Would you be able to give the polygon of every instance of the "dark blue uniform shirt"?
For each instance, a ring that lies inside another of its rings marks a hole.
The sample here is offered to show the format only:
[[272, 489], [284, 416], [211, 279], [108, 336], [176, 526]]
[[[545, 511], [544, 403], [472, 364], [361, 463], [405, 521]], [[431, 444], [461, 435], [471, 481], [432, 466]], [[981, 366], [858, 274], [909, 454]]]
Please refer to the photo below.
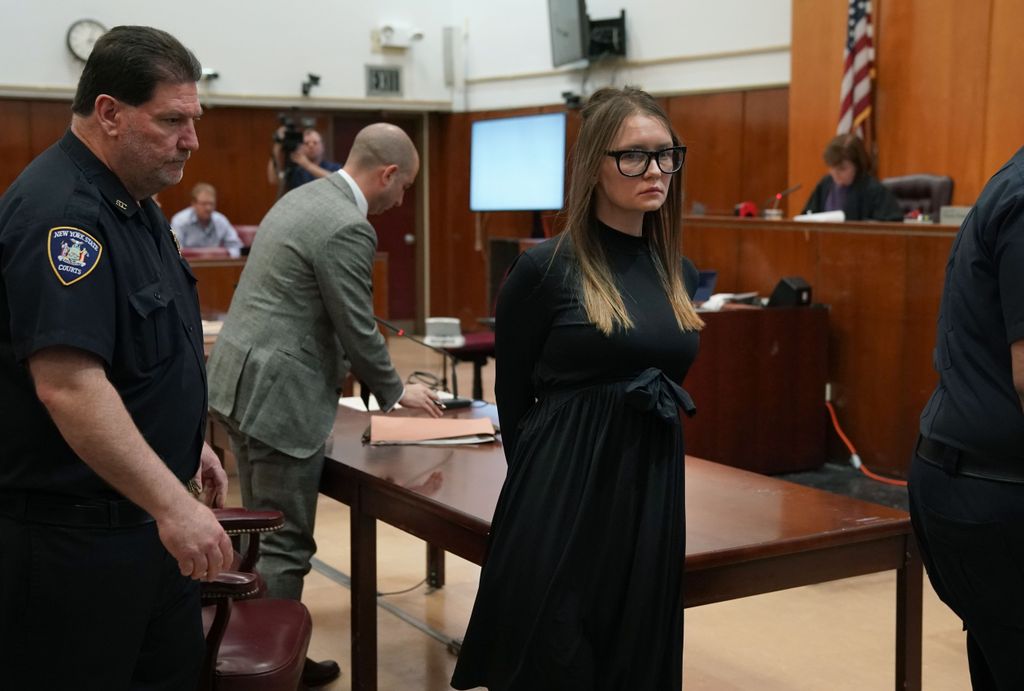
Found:
[[1009, 462], [1024, 462], [1024, 414], [1012, 378], [1010, 345], [1024, 338], [1024, 148], [992, 177], [958, 232], [948, 262], [938, 322], [934, 364], [941, 380], [921, 416], [920, 434], [966, 451], [980, 453]]
[[[291, 166], [286, 174], [285, 183], [285, 191], [289, 191], [297, 187], [317, 179], [315, 176], [302, 167], [297, 165]], [[318, 164], [321, 169], [331, 172], [335, 172], [341, 169], [342, 166], [338, 163], [331, 161], [322, 161]]]
[[42, 348], [67, 345], [94, 354], [105, 364], [108, 376], [142, 435], [177, 477], [185, 481], [196, 472], [204, 435], [206, 392], [201, 326], [194, 278], [179, 252], [166, 219], [152, 200], [136, 203], [119, 180], [71, 131], [33, 161], [0, 199], [0, 489], [116, 499], [121, 497], [71, 450], [36, 396], [26, 360]]

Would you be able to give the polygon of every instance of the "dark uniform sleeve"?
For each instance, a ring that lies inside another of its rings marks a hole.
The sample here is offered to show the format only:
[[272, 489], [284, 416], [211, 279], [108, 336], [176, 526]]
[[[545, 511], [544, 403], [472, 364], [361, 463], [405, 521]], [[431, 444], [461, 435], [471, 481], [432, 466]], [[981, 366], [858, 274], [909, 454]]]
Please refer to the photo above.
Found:
[[61, 215], [40, 208], [44, 201], [23, 200], [4, 223], [0, 240], [0, 262], [10, 309], [12, 340], [15, 358], [21, 363], [38, 350], [53, 346], [69, 346], [92, 352], [108, 364], [112, 362], [115, 344], [114, 282], [109, 259], [105, 256], [104, 237], [97, 227], [98, 199], [79, 200], [68, 205]]
[[1024, 339], [1024, 283], [1021, 279], [1021, 267], [1024, 267], [1024, 193], [1019, 192], [1008, 199], [998, 223], [998, 229], [995, 239], [993, 260], [996, 267], [999, 282], [1000, 300], [1006, 332], [1007, 345]]
[[536, 396], [533, 378], [534, 370], [546, 340], [550, 322], [550, 306], [543, 298], [543, 271], [528, 254], [522, 254], [513, 264], [498, 295], [495, 316], [496, 369], [495, 392], [504, 450], [507, 463], [513, 459], [520, 426], [523, 418], [535, 402]]

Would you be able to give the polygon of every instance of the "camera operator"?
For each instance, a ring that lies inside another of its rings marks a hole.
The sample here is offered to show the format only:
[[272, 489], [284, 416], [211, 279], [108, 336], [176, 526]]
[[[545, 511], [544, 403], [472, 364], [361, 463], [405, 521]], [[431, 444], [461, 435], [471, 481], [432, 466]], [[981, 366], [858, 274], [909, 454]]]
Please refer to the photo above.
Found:
[[339, 170], [342, 166], [336, 162], [323, 160], [324, 147], [321, 135], [316, 129], [308, 128], [301, 133], [301, 145], [294, 141], [299, 136], [292, 123], [287, 123], [278, 128], [273, 139], [272, 153], [267, 168], [268, 183], [279, 185], [279, 196], [301, 185]]

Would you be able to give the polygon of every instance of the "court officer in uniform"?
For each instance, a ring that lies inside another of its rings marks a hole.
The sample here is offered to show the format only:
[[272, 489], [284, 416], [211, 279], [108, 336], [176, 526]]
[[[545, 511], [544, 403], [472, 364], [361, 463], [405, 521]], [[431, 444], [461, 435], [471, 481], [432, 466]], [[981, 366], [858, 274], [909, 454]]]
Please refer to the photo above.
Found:
[[84, 69], [72, 107], [71, 128], [22, 172], [0, 200], [0, 469], [0, 685], [13, 689], [194, 689], [204, 653], [197, 579], [214, 577], [231, 559], [231, 544], [209, 508], [192, 496], [188, 484], [210, 504], [222, 503], [227, 478], [204, 441], [206, 386], [195, 281], [178, 252], [167, 221], [150, 196], [181, 179], [186, 160], [198, 146], [194, 122], [201, 113], [196, 87], [201, 65], [175, 38], [154, 28], [121, 26], [100, 37]]
[[991, 178], [957, 234], [947, 265], [933, 360], [940, 380], [921, 416], [918, 442], [909, 480], [911, 514], [927, 571], [937, 594], [964, 621], [972, 686], [976, 690], [1024, 690], [1024, 425], [1024, 286], [1020, 277], [1024, 259], [1024, 152], [1022, 148]]

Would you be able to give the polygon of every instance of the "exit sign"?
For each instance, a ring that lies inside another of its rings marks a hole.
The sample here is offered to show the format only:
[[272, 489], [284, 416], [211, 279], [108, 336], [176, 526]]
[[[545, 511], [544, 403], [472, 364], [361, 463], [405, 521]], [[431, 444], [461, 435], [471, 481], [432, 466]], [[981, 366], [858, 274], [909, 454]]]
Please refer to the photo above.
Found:
[[367, 65], [366, 69], [367, 83], [367, 96], [402, 96], [401, 81], [401, 68], [389, 66], [373, 66]]

